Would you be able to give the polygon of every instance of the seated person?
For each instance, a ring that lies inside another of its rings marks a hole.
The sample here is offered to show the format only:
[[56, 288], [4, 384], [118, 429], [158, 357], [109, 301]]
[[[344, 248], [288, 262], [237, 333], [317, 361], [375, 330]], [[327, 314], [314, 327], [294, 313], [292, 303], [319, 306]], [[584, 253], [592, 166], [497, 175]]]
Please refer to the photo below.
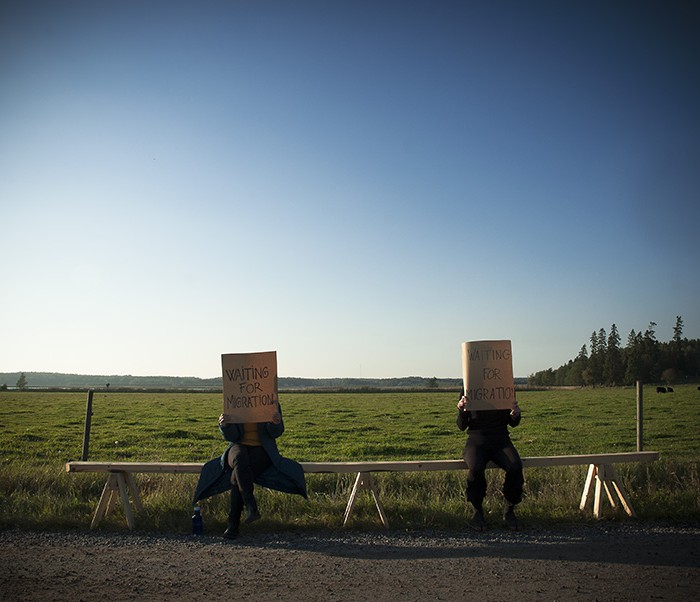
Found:
[[475, 529], [481, 531], [486, 527], [483, 511], [483, 502], [487, 489], [485, 470], [489, 461], [493, 462], [505, 471], [505, 478], [502, 492], [506, 501], [503, 517], [510, 529], [518, 530], [523, 527], [514, 512], [515, 505], [521, 501], [524, 481], [521, 459], [510, 438], [508, 428], [517, 426], [521, 419], [521, 412], [515, 399], [511, 409], [471, 411], [469, 400], [463, 394], [457, 405], [458, 409], [457, 425], [460, 430], [468, 429], [468, 436], [463, 453], [464, 462], [468, 465], [467, 488], [467, 498], [474, 508], [474, 514], [470, 525]]
[[259, 423], [226, 423], [222, 414], [219, 418], [219, 428], [225, 440], [231, 442], [221, 457], [211, 460], [203, 466], [194, 497], [195, 502], [230, 489], [231, 501], [227, 528], [223, 535], [227, 538], [234, 538], [238, 536], [243, 507], [246, 507], [246, 523], [258, 520], [260, 516], [254, 494], [254, 484], [288, 493], [298, 494], [307, 497], [304, 471], [299, 463], [280, 456], [275, 440], [285, 431], [279, 404], [278, 409], [271, 422]]

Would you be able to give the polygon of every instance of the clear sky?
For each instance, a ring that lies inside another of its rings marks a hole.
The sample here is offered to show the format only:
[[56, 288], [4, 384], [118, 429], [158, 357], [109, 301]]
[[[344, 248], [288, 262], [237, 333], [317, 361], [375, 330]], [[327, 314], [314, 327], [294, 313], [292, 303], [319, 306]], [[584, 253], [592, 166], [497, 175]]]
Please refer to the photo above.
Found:
[[623, 339], [656, 321], [658, 340], [669, 341], [676, 316], [683, 316], [685, 337], [700, 338], [700, 3], [687, 1], [474, 2], [438, 1], [59, 1], [3, 0], [0, 7], [0, 370], [215, 377], [221, 374], [221, 353], [277, 350], [280, 376], [329, 377], [461, 376], [461, 342], [484, 339], [511, 339], [517, 377], [560, 365], [575, 357], [592, 332], [616, 324]]

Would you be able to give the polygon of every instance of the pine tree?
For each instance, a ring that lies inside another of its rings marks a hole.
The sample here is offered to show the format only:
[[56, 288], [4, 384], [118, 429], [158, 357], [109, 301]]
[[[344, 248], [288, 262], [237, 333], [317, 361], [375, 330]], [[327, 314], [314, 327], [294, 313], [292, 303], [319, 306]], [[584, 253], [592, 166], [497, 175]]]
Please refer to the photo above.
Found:
[[658, 365], [659, 357], [659, 346], [655, 333], [656, 323], [652, 321], [643, 336], [642, 352], [641, 363], [642, 361], [641, 379], [645, 382], [658, 382], [660, 375], [660, 370]]
[[681, 316], [677, 316], [674, 328], [673, 329], [673, 337], [670, 351], [672, 368], [676, 370], [677, 374], [681, 375], [685, 373], [686, 369], [683, 350], [683, 321]]
[[605, 347], [605, 331], [601, 328], [598, 332], [594, 331], [591, 335], [591, 353], [588, 364], [588, 370], [587, 374], [589, 383], [594, 385], [603, 383], [603, 367]]
[[531, 384], [542, 385], [595, 385], [600, 383], [632, 385], [638, 380], [644, 383], [654, 383], [663, 380], [670, 382], [685, 381], [700, 378], [700, 339], [683, 338], [683, 322], [681, 317], [677, 315], [672, 339], [662, 343], [656, 340], [656, 322], [650, 322], [646, 332], [631, 330], [628, 336], [626, 347], [620, 348], [620, 338], [616, 323], [612, 325], [610, 333], [607, 337], [604, 329], [593, 331], [590, 337], [590, 356], [587, 352], [586, 345], [582, 346], [577, 357], [556, 369], [550, 369], [532, 374], [528, 379]]
[[636, 333], [633, 328], [628, 335], [627, 344], [624, 354], [625, 358], [625, 371], [624, 382], [628, 385], [634, 384], [638, 380], [642, 379], [642, 337], [641, 333]]
[[604, 368], [604, 383], [611, 385], [621, 384], [623, 379], [624, 371], [620, 347], [620, 339], [616, 325], [613, 322], [607, 341]]
[[571, 384], [579, 386], [587, 384], [586, 380], [588, 376], [587, 370], [588, 366], [588, 355], [585, 343], [581, 348], [576, 359], [571, 362], [567, 372], [565, 380], [562, 384]]
[[673, 329], [673, 341], [679, 346], [682, 341], [683, 325], [683, 321], [681, 316], [677, 316], [675, 325]]

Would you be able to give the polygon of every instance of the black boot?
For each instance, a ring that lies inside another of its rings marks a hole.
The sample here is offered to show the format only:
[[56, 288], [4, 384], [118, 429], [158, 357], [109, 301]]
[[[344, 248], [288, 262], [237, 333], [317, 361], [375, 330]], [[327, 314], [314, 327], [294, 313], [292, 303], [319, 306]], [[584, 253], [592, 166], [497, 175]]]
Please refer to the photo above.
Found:
[[228, 539], [233, 539], [237, 537], [239, 533], [241, 515], [243, 508], [243, 502], [239, 491], [234, 487], [231, 491], [231, 502], [227, 528], [224, 533], [224, 537]]
[[245, 521], [247, 523], [251, 523], [262, 518], [258, 510], [256, 501], [254, 497], [250, 496], [246, 501], [247, 514]]
[[483, 508], [480, 506], [474, 506], [474, 513], [472, 518], [470, 522], [470, 527], [477, 531], [484, 531], [487, 527], [483, 512]]
[[507, 503], [505, 507], [503, 517], [509, 529], [516, 531], [522, 529], [522, 524], [515, 514], [514, 510], [515, 504]]

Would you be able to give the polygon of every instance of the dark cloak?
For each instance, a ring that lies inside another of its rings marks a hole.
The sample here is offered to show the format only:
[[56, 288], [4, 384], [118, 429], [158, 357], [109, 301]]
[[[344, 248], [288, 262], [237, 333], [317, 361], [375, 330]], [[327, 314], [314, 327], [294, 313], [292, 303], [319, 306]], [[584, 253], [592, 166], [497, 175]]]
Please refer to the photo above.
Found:
[[[271, 489], [286, 493], [297, 494], [307, 498], [305, 475], [302, 467], [299, 463], [287, 458], [282, 457], [277, 447], [276, 438], [280, 436], [284, 430], [284, 425], [282, 421], [278, 424], [269, 423], [258, 423], [258, 432], [261, 444], [272, 462], [272, 466], [255, 479], [255, 484]], [[224, 437], [230, 444], [222, 455], [205, 463], [201, 471], [198, 483], [194, 496], [194, 503], [220, 493], [230, 490], [232, 486], [231, 481], [232, 470], [227, 461], [228, 451], [232, 444], [239, 442], [243, 435], [243, 424], [225, 424], [219, 427]]]

